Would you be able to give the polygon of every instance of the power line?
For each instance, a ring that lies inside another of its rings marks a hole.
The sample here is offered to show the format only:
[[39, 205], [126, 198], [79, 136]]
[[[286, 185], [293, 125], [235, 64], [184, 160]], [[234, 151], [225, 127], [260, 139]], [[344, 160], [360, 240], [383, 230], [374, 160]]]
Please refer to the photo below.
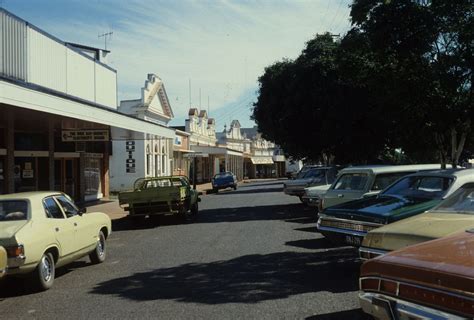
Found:
[[345, 0], [340, 0], [338, 7], [336, 11], [335, 15], [334, 15], [329, 27], [329, 30], [331, 30], [336, 17], [338, 16], [341, 9], [342, 5], [344, 1]]

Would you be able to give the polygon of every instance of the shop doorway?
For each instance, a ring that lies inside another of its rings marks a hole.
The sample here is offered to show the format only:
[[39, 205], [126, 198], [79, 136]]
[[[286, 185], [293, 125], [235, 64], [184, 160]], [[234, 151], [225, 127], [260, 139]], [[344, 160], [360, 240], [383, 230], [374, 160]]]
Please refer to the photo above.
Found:
[[78, 196], [78, 158], [64, 158], [62, 159], [55, 159], [55, 190], [63, 192], [69, 195], [73, 199], [77, 200]]
[[0, 156], [0, 194], [5, 194], [6, 192], [6, 174], [5, 170], [6, 168], [6, 164], [5, 157]]

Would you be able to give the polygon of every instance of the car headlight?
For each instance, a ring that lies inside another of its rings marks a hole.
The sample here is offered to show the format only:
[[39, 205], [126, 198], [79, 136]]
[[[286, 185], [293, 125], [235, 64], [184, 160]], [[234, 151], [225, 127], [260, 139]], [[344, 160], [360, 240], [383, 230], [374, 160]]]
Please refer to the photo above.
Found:
[[383, 238], [383, 234], [376, 232], [368, 232], [364, 238], [362, 244], [362, 246], [367, 247], [372, 247], [376, 248], [381, 246]]

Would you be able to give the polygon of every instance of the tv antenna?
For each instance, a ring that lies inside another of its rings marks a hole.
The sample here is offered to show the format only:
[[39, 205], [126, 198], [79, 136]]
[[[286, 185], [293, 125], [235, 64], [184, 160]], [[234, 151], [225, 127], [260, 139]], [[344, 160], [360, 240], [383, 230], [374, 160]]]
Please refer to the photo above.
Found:
[[104, 47], [106, 51], [107, 49], [107, 41], [108, 37], [110, 39], [113, 33], [114, 32], [106, 32], [108, 33], [99, 34], [98, 37], [99, 39], [103, 37], [104, 39]]

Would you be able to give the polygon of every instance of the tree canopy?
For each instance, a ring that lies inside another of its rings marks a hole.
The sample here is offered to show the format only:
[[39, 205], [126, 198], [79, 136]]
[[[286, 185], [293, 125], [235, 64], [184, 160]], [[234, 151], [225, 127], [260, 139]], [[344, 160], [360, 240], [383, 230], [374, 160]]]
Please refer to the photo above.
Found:
[[465, 148], [473, 144], [474, 109], [472, 97], [474, 30], [474, 13], [472, 1], [355, 0], [352, 5], [351, 16], [353, 27], [342, 39], [335, 41], [330, 34], [319, 35], [307, 42], [305, 48], [297, 59], [280, 61], [266, 68], [264, 74], [259, 78], [260, 88], [258, 100], [254, 105], [253, 117], [264, 137], [277, 143], [293, 157], [323, 160], [333, 159], [340, 163], [361, 163], [387, 161], [395, 150], [402, 150], [409, 161], [438, 161], [457, 164]]

